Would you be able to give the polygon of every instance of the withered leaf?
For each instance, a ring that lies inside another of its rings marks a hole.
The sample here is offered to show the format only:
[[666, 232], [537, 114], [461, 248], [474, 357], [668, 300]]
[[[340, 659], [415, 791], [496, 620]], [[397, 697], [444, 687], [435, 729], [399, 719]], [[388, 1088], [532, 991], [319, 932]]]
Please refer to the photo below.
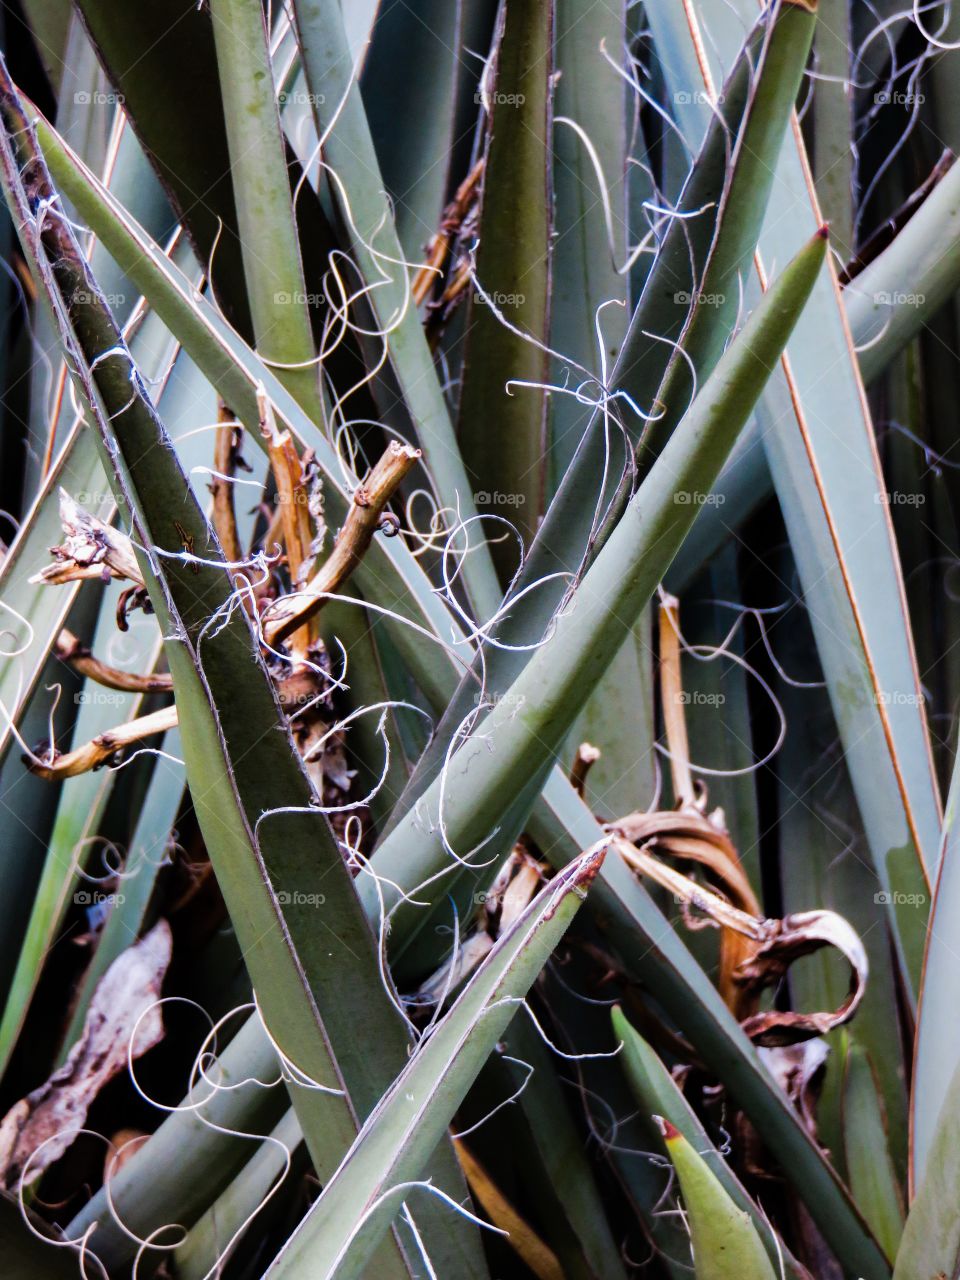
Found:
[[775, 1011], [757, 1013], [743, 1020], [743, 1029], [756, 1044], [766, 1046], [794, 1044], [823, 1035], [852, 1018], [865, 992], [868, 975], [867, 955], [860, 937], [847, 921], [832, 911], [816, 910], [789, 915], [767, 924], [774, 926], [755, 954], [738, 969], [736, 977], [748, 991], [757, 992], [778, 982], [796, 959], [829, 945], [839, 950], [850, 964], [851, 976], [848, 995], [837, 1010], [808, 1013]]
[[66, 1151], [84, 1125], [89, 1107], [103, 1087], [127, 1065], [128, 1047], [133, 1057], [139, 1057], [161, 1040], [164, 1033], [159, 999], [162, 982], [171, 958], [172, 939], [169, 925], [162, 918], [144, 938], [118, 956], [103, 976], [94, 992], [80, 1039], [73, 1046], [65, 1063], [42, 1085], [14, 1105], [0, 1123], [0, 1178], [8, 1189], [19, 1185], [26, 1169], [25, 1185], [33, 1182]]

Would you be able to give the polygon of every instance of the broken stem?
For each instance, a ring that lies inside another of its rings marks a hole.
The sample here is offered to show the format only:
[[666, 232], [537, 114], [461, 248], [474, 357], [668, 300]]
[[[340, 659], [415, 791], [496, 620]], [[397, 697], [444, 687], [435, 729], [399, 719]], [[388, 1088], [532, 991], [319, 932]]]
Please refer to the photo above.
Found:
[[125, 692], [144, 693], [172, 692], [173, 686], [171, 674], [159, 673], [148, 675], [124, 671], [107, 665], [94, 657], [88, 647], [84, 645], [68, 629], [62, 629], [55, 644], [55, 652], [58, 659], [67, 663], [80, 674], [107, 688]]
[[585, 794], [585, 787], [588, 773], [591, 768], [599, 759], [601, 755], [600, 749], [588, 742], [582, 742], [578, 748], [570, 773], [570, 783], [582, 799]]
[[303, 588], [269, 605], [265, 611], [263, 631], [268, 645], [274, 646], [289, 637], [300, 626], [319, 612], [328, 597], [343, 585], [362, 558], [380, 525], [386, 507], [397, 488], [420, 455], [420, 451], [393, 440], [367, 478], [356, 490], [344, 524], [324, 565]]
[[689, 745], [685, 717], [681, 665], [678, 610], [679, 602], [675, 596], [664, 595], [659, 609], [660, 671], [661, 697], [675, 802], [678, 807], [695, 804], [696, 798], [690, 767]]
[[[309, 566], [312, 535], [308, 506], [308, 496], [303, 481], [302, 464], [289, 430], [278, 430], [272, 406], [262, 385], [256, 390], [260, 428], [266, 442], [277, 491], [276, 500], [285, 549], [291, 586], [296, 590]], [[301, 662], [305, 659], [312, 640], [311, 627], [307, 625], [297, 628], [290, 638], [290, 648], [296, 662]]]
[[243, 558], [241, 550], [234, 503], [232, 478], [235, 472], [238, 446], [238, 425], [234, 416], [222, 400], [218, 400], [218, 426], [215, 434], [214, 471], [210, 486], [213, 501], [212, 512], [212, 522], [227, 560], [234, 563], [240, 562]]
[[176, 727], [178, 722], [176, 706], [172, 706], [136, 719], [97, 736], [82, 746], [70, 752], [55, 757], [46, 763], [40, 763], [34, 758], [28, 757], [26, 763], [30, 772], [47, 780], [56, 780], [75, 776], [103, 766], [119, 751], [133, 744]]
[[700, 911], [721, 926], [758, 942], [764, 941], [769, 934], [771, 922], [741, 910], [688, 877], [659, 861], [644, 850], [635, 846], [624, 837], [614, 834], [611, 838], [612, 845], [631, 868], [655, 881], [672, 894], [677, 902]]

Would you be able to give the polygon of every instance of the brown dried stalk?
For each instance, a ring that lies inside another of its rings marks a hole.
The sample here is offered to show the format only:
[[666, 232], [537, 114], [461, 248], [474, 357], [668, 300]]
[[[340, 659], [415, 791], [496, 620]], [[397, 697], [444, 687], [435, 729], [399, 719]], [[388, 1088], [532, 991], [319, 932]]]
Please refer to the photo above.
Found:
[[213, 498], [212, 522], [227, 561], [237, 563], [243, 559], [238, 532], [234, 501], [234, 487], [231, 480], [221, 477], [232, 477], [236, 469], [241, 431], [233, 413], [222, 400], [218, 400], [218, 424], [215, 436], [214, 459], [214, 474], [209, 487]]
[[[694, 784], [690, 762], [681, 661], [679, 600], [664, 594], [659, 611], [659, 670], [662, 708], [677, 812], [635, 816], [616, 825], [638, 843], [656, 840], [657, 849], [674, 857], [701, 863], [731, 896], [735, 904], [751, 915], [759, 915], [759, 905], [739, 861], [739, 855], [726, 830], [723, 812], [718, 809], [706, 817], [707, 790]], [[726, 1004], [741, 1018], [755, 1011], [755, 1001], [736, 980], [736, 973], [755, 951], [755, 944], [739, 931], [723, 928], [720, 938], [719, 987]], [[644, 820], [653, 824], [644, 831]], [[632, 825], [635, 830], [627, 832], [625, 825]]]
[[412, 292], [416, 305], [420, 306], [429, 295], [435, 283], [442, 273], [447, 262], [452, 246], [459, 237], [464, 223], [475, 206], [479, 182], [484, 169], [484, 162], [482, 158], [476, 164], [457, 190], [453, 199], [444, 211], [438, 232], [432, 237], [427, 247], [427, 259], [412, 281]]
[[47, 780], [56, 780], [75, 776], [103, 766], [124, 748], [176, 727], [178, 722], [176, 707], [172, 706], [128, 722], [97, 736], [82, 746], [64, 754], [52, 753], [52, 757], [43, 763], [32, 757], [25, 757], [29, 771]]
[[266, 441], [277, 488], [277, 502], [291, 582], [296, 588], [309, 568], [313, 535], [302, 465], [290, 431], [278, 429], [272, 407], [262, 385], [256, 392], [260, 427]]
[[[257, 391], [258, 416], [261, 431], [265, 439], [277, 489], [276, 499], [291, 585], [296, 590], [309, 571], [311, 560], [312, 531], [306, 490], [300, 458], [290, 432], [278, 430], [272, 406], [262, 384]], [[296, 662], [305, 660], [312, 641], [312, 629], [308, 624], [296, 629], [290, 636], [290, 648]]]
[[367, 478], [356, 490], [346, 519], [323, 566], [306, 585], [294, 593], [268, 605], [263, 614], [263, 631], [268, 644], [274, 646], [283, 641], [306, 621], [318, 613], [328, 597], [343, 585], [362, 558], [380, 525], [387, 505], [399, 485], [420, 456], [420, 450], [392, 441]]
[[695, 804], [696, 798], [689, 761], [689, 746], [685, 716], [680, 651], [679, 602], [674, 596], [664, 595], [659, 610], [659, 654], [662, 709], [668, 746], [674, 796], [678, 807]]
[[171, 674], [159, 673], [148, 675], [124, 671], [109, 666], [94, 657], [88, 647], [82, 644], [76, 636], [64, 628], [60, 633], [55, 644], [55, 653], [58, 659], [69, 664], [75, 671], [105, 687], [124, 692], [143, 693], [172, 692], [173, 686]]
[[570, 782], [580, 797], [584, 798], [587, 776], [592, 766], [600, 759], [601, 753], [600, 749], [588, 742], [582, 742], [578, 748], [570, 773]]

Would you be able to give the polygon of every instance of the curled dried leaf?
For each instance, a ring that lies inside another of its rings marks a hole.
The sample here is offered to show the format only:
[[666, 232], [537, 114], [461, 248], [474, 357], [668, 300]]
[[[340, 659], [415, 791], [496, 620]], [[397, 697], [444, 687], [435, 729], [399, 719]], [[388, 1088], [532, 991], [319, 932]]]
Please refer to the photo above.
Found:
[[[819, 1036], [850, 1020], [861, 1002], [868, 977], [868, 961], [863, 943], [851, 925], [833, 911], [819, 910], [789, 915], [780, 920], [765, 918], [743, 910], [653, 857], [647, 844], [639, 848], [616, 833], [611, 842], [632, 869], [665, 887], [686, 910], [695, 911], [729, 932], [741, 935], [750, 944], [748, 955], [731, 971], [731, 979], [740, 989], [739, 1007], [751, 1010], [740, 1018], [745, 1032], [759, 1045], [774, 1046], [798, 1043]], [[810, 954], [825, 946], [836, 947], [851, 965], [851, 982], [848, 994], [838, 1010], [826, 1012], [756, 1011], [761, 991], [779, 983], [793, 962], [801, 956]]]
[[838, 1009], [832, 1012], [807, 1013], [788, 1011], [757, 1012], [743, 1021], [743, 1028], [755, 1043], [767, 1046], [794, 1044], [823, 1035], [852, 1018], [864, 996], [868, 975], [868, 962], [866, 952], [860, 937], [846, 920], [832, 911], [815, 910], [788, 915], [779, 921], [768, 922], [776, 926], [750, 959], [740, 966], [736, 976], [746, 992], [754, 994], [779, 982], [795, 960], [827, 946], [838, 949], [851, 966], [851, 979], [847, 996]]
[[[640, 847], [684, 862], [692, 862], [703, 868], [710, 880], [737, 909], [755, 917], [761, 916], [760, 907], [726, 827], [722, 810], [718, 809], [707, 815], [700, 809], [705, 793], [698, 800], [683, 804], [676, 811], [635, 812], [619, 820], [608, 827]], [[752, 957], [756, 945], [749, 935], [737, 928], [723, 927], [721, 931], [719, 975], [719, 987], [725, 1001], [739, 1018], [752, 1011], [744, 1006], [745, 994], [736, 977], [737, 970]]]
[[68, 1149], [84, 1125], [89, 1108], [101, 1090], [126, 1066], [129, 1054], [136, 1059], [163, 1039], [164, 1029], [159, 1001], [162, 982], [171, 958], [172, 938], [169, 925], [162, 918], [141, 941], [124, 951], [109, 967], [93, 994], [80, 1039], [72, 1047], [65, 1063], [43, 1084], [13, 1106], [0, 1123], [0, 1181], [8, 1188], [31, 1184]]

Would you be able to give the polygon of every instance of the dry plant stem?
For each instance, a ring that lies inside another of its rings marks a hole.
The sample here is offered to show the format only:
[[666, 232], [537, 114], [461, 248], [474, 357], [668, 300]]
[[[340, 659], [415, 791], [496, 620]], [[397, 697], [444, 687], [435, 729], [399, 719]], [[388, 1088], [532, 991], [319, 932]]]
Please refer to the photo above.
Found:
[[88, 648], [84, 645], [67, 629], [62, 629], [55, 645], [56, 656], [84, 676], [107, 688], [125, 692], [142, 693], [173, 692], [172, 678], [167, 672], [148, 675], [123, 671], [109, 666], [94, 657]]
[[[53, 461], [57, 431], [66, 383], [67, 375], [66, 363], [61, 361], [57, 375], [57, 380], [50, 412], [47, 440], [41, 466], [41, 476], [45, 479], [49, 473]], [[35, 300], [35, 289], [31, 300]]]
[[55, 780], [76, 776], [106, 764], [118, 751], [152, 736], [163, 733], [177, 726], [178, 720], [176, 706], [171, 706], [129, 722], [96, 737], [82, 746], [68, 753], [61, 755], [46, 763], [40, 764], [28, 757], [27, 765], [31, 772], [47, 780]]
[[759, 904], [727, 832], [719, 825], [722, 815], [720, 810], [709, 816], [689, 807], [680, 811], [668, 812], [635, 812], [617, 820], [608, 827], [635, 845], [653, 848], [670, 856], [699, 863], [723, 884], [724, 889], [741, 909], [752, 915], [760, 915]]
[[232, 477], [235, 471], [237, 443], [237, 429], [234, 415], [222, 400], [218, 400], [218, 425], [215, 435], [214, 470], [217, 474], [213, 476], [210, 486], [213, 501], [212, 522], [227, 560], [236, 563], [243, 559], [238, 533], [232, 485], [231, 480], [220, 477]]
[[644, 850], [636, 847], [623, 836], [612, 835], [611, 844], [631, 868], [655, 881], [672, 894], [677, 901], [698, 910], [725, 929], [730, 929], [756, 942], [764, 942], [776, 922], [759, 918], [739, 909], [686, 876], [657, 860]]
[[56, 559], [29, 580], [54, 585], [74, 580], [107, 576], [127, 580], [142, 588], [144, 583], [132, 544], [128, 537], [83, 509], [61, 488], [59, 506], [60, 519], [64, 534], [64, 543], [50, 550]]
[[695, 804], [696, 799], [689, 762], [689, 747], [684, 708], [679, 633], [678, 601], [674, 596], [664, 595], [659, 609], [660, 679], [664, 724], [670, 756], [671, 773], [675, 800], [678, 807]]
[[[277, 504], [291, 584], [296, 589], [300, 584], [305, 565], [309, 563], [312, 537], [307, 494], [303, 481], [301, 461], [289, 431], [278, 429], [272, 407], [263, 387], [257, 391], [258, 413], [261, 431], [267, 443], [269, 457], [277, 488]], [[296, 662], [305, 659], [313, 637], [311, 625], [303, 625], [290, 636], [290, 647]]]
[[588, 742], [582, 742], [578, 748], [570, 773], [570, 782], [582, 799], [584, 795], [586, 781], [590, 768], [600, 759], [601, 751], [597, 747]]
[[291, 581], [295, 586], [299, 584], [302, 566], [309, 561], [313, 536], [308, 507], [308, 495], [303, 482], [302, 465], [289, 430], [278, 430], [272, 407], [264, 389], [260, 388], [257, 394], [258, 410], [261, 430], [267, 443], [269, 456], [277, 487], [277, 501]]
[[274, 646], [283, 641], [308, 619], [314, 617], [323, 606], [327, 597], [343, 585], [360, 561], [378, 528], [385, 509], [396, 489], [420, 456], [420, 451], [393, 440], [365, 480], [356, 490], [347, 517], [322, 568], [302, 589], [268, 607], [265, 613], [263, 631], [268, 644]]
[[[703, 819], [706, 793], [698, 797], [692, 778], [682, 676], [679, 612], [679, 600], [664, 593], [659, 610], [659, 645], [661, 697], [677, 816], [697, 818], [693, 830], [674, 829], [669, 835], [663, 826], [656, 833], [658, 844], [673, 856], [701, 863], [730, 890], [735, 902], [748, 913], [759, 915], [759, 906], [740, 864], [738, 854], [725, 829], [721, 810]], [[724, 1000], [740, 1019], [755, 1011], [755, 1001], [738, 982], [736, 975], [756, 949], [740, 931], [725, 929], [721, 933], [719, 987]], [[671, 815], [655, 815], [668, 820]]]
[[419, 270], [412, 283], [412, 293], [417, 306], [424, 302], [447, 262], [451, 247], [459, 235], [460, 229], [476, 197], [478, 184], [483, 171], [484, 162], [481, 158], [461, 184], [451, 202], [444, 211], [439, 230], [431, 239], [427, 247], [427, 261]]

